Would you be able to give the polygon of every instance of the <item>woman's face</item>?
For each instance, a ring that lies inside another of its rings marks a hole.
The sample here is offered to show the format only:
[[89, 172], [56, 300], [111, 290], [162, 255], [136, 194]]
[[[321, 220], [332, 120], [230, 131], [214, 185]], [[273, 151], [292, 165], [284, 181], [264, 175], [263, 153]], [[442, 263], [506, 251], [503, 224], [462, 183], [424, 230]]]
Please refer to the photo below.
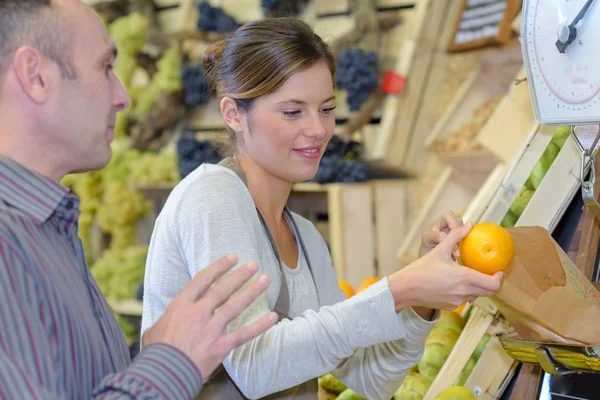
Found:
[[243, 116], [243, 125], [242, 140], [237, 142], [242, 157], [248, 159], [270, 175], [288, 182], [299, 182], [309, 180], [316, 175], [321, 157], [335, 129], [334, 109], [335, 105], [333, 82], [330, 70], [325, 62], [320, 62], [291, 76], [284, 85], [270, 95], [256, 99], [250, 111]]

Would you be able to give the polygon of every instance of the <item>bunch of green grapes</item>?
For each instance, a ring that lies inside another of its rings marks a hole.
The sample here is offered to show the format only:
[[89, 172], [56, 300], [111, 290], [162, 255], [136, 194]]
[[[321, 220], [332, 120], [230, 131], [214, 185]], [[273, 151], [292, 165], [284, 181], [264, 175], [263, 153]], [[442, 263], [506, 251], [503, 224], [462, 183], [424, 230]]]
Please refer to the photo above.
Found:
[[121, 248], [116, 248], [112, 247], [102, 253], [102, 257], [95, 262], [90, 268], [91, 273], [105, 297], [111, 301], [116, 301], [130, 299], [134, 298], [137, 288], [144, 277], [145, 265], [148, 247], [144, 245], [134, 245]]
[[66, 175], [60, 183], [70, 188], [72, 192], [80, 198], [80, 207], [81, 214], [79, 218], [79, 225], [78, 232], [83, 244], [86, 255], [91, 253], [89, 236], [92, 224], [97, 211], [100, 205], [100, 201], [104, 192], [104, 188], [102, 182], [102, 172], [98, 171], [92, 171], [87, 173]]
[[144, 217], [151, 208], [151, 203], [140, 193], [128, 187], [125, 183], [118, 181], [112, 181], [105, 189], [102, 203], [99, 207], [97, 213], [98, 222], [102, 231], [111, 235], [112, 239], [110, 249], [116, 249], [125, 248], [133, 244], [135, 240], [135, 236], [136, 224], [138, 220]]
[[109, 26], [109, 34], [115, 43], [119, 51], [119, 58], [123, 55], [130, 56], [136, 56], [148, 39], [150, 27], [150, 22], [149, 18], [138, 12], [134, 11], [125, 16], [115, 19]]
[[163, 183], [175, 183], [180, 180], [177, 154], [173, 149], [166, 147], [157, 153], [145, 152], [131, 163], [130, 167], [129, 180], [130, 185], [149, 185]]
[[138, 150], [130, 147], [132, 142], [126, 138], [116, 138], [111, 145], [112, 151], [112, 157], [110, 162], [103, 170], [103, 183], [106, 187], [115, 181], [122, 182], [127, 182], [130, 171], [131, 164], [140, 157], [142, 153]]
[[116, 319], [119, 324], [128, 343], [130, 344], [139, 339], [139, 332], [134, 324], [133, 324], [126, 318], [117, 314], [115, 314]]
[[[109, 34], [115, 43], [119, 52], [119, 56], [115, 63], [114, 72], [126, 89], [133, 103], [138, 92], [138, 88], [134, 88], [131, 84], [135, 72], [138, 67], [137, 55], [149, 37], [150, 25], [150, 19], [138, 12], [133, 12], [125, 16], [116, 19], [108, 25]], [[115, 129], [115, 137], [122, 137], [128, 135], [128, 120], [131, 107], [118, 113]]]
[[147, 87], [143, 88], [136, 98], [135, 112], [139, 115], [145, 115], [150, 111], [158, 99], [161, 93], [166, 92], [170, 93], [179, 91], [182, 87], [180, 72], [182, 60], [180, 52], [176, 46], [170, 46], [163, 54], [157, 62], [157, 72], [153, 75], [151, 83]]

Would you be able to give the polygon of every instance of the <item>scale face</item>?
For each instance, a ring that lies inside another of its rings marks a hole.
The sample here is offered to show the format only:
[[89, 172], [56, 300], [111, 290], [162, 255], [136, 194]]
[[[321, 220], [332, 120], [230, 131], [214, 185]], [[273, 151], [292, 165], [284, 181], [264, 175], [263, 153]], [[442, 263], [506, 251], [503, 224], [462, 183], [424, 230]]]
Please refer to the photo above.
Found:
[[537, 121], [543, 125], [575, 125], [600, 123], [600, 0], [524, 0], [522, 12], [522, 30], [521, 41], [524, 61], [534, 110]]

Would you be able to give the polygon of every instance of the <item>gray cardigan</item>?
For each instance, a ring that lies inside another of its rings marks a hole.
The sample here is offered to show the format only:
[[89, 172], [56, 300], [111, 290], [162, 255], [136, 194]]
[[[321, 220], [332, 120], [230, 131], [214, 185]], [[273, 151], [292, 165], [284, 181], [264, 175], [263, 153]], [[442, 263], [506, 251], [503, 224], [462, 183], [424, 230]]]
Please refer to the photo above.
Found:
[[[296, 269], [284, 269], [291, 297], [291, 320], [285, 319], [254, 340], [234, 350], [223, 363], [229, 374], [246, 397], [256, 399], [296, 386], [330, 371], [349, 387], [371, 400], [389, 400], [402, 382], [409, 369], [420, 360], [425, 342], [434, 322], [424, 321], [411, 308], [396, 313], [386, 277], [367, 290], [347, 300], [338, 285], [336, 276], [326, 244], [312, 223], [299, 215], [293, 214], [309, 254], [316, 282], [315, 286], [305, 261], [300, 252]], [[221, 166], [207, 164], [200, 167], [188, 176], [173, 190], [157, 220], [151, 240], [145, 275], [142, 333], [160, 317], [169, 303], [184, 287], [194, 275], [216, 258], [233, 252], [240, 258], [240, 265], [249, 261], [257, 261], [261, 273], [267, 274], [272, 282], [266, 294], [229, 325], [231, 329], [246, 325], [273, 309], [278, 296], [281, 276], [280, 269], [249, 192], [243, 182], [231, 171]], [[295, 399], [317, 399], [317, 392], [297, 392]], [[321, 303], [317, 304], [317, 291]]]

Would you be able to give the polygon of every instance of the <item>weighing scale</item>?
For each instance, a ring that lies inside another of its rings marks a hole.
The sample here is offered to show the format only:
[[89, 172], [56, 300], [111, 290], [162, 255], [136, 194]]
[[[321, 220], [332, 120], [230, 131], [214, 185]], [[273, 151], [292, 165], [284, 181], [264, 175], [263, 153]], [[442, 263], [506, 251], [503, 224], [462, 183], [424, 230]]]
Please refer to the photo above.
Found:
[[[582, 189], [580, 199], [600, 220], [600, 206], [594, 192], [595, 173], [594, 158], [600, 134], [600, 129], [592, 140], [588, 140], [589, 148], [583, 144], [581, 132], [600, 125], [600, 0], [524, 0], [522, 10], [521, 45], [534, 112], [537, 122], [542, 125], [571, 125], [571, 135], [581, 152], [580, 180]], [[513, 338], [505, 334], [498, 337], [508, 354], [519, 361], [536, 363], [542, 366], [545, 372], [540, 393], [540, 399], [600, 399], [600, 343], [595, 346], [569, 346], [532, 342]], [[589, 386], [593, 391], [585, 390]]]

